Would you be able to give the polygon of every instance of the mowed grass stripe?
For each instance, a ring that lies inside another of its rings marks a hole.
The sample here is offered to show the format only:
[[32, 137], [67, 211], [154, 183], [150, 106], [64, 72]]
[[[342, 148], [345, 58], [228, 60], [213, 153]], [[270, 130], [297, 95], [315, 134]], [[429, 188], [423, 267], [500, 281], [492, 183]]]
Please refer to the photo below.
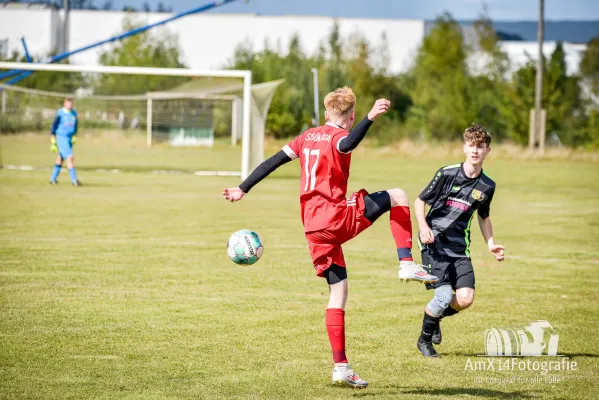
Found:
[[[241, 203], [231, 204], [222, 201], [219, 191], [238, 182], [237, 178], [200, 178], [193, 176], [164, 176], [136, 173], [119, 175], [85, 172], [81, 177], [86, 187], [48, 186], [46, 171], [0, 171], [0, 398], [104, 399], [330, 399], [371, 396], [382, 399], [594, 398], [599, 367], [596, 337], [599, 324], [597, 278], [599, 223], [597, 165], [588, 162], [494, 160], [492, 154], [486, 169], [499, 185], [491, 210], [497, 241], [507, 247], [507, 261], [498, 265], [487, 252], [477, 226], [472, 229], [473, 254], [477, 283], [476, 301], [471, 309], [443, 322], [444, 343], [439, 348], [443, 358], [433, 361], [422, 358], [415, 347], [424, 307], [432, 295], [420, 285], [398, 282], [395, 252], [386, 217], [346, 246], [350, 280], [350, 295], [346, 313], [348, 353], [353, 367], [372, 385], [365, 391], [355, 392], [330, 386], [331, 355], [323, 321], [329, 292], [324, 281], [314, 276], [299, 217], [297, 165], [288, 165], [253, 190]], [[493, 327], [520, 327], [538, 319], [548, 319], [560, 335], [559, 352], [578, 362], [578, 370], [547, 374], [561, 376], [561, 383], [519, 384], [481, 384], [474, 381], [475, 376], [503, 378], [515, 375], [532, 379], [541, 374], [523, 371], [465, 371], [466, 360], [484, 352], [484, 330]], [[349, 190], [403, 187], [413, 200], [439, 167], [461, 159], [408, 158], [366, 151], [355, 155]], [[227, 259], [224, 246], [230, 233], [243, 227], [257, 230], [266, 243], [265, 257], [252, 267], [235, 266]], [[91, 147], [99, 159], [107, 146]], [[161, 160], [144, 159], [149, 167]], [[132, 164], [138, 152], [128, 153]]]

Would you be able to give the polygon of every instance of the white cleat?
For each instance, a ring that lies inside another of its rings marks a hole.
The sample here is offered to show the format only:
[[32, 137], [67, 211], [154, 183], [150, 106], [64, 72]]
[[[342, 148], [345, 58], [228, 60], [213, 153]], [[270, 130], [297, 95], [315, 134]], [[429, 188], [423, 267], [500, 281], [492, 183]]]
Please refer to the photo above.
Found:
[[437, 282], [439, 278], [426, 272], [423, 265], [415, 263], [414, 261], [400, 261], [399, 275], [399, 279], [406, 282], [411, 281], [415, 281], [425, 283], [432, 283]]
[[360, 389], [368, 387], [368, 383], [359, 377], [351, 368], [348, 364], [336, 364], [333, 370], [332, 379], [333, 384], [338, 385], [345, 385], [350, 387]]

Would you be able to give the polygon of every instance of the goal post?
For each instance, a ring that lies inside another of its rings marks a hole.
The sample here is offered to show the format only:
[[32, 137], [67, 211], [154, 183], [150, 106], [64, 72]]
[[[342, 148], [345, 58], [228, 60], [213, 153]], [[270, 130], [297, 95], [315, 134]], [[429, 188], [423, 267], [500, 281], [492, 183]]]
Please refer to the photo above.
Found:
[[[252, 73], [248, 70], [217, 70], [211, 71], [195, 69], [114, 66], [55, 64], [0, 62], [0, 69], [31, 71], [39, 71], [66, 72], [88, 74], [109, 74], [174, 76], [200, 78], [235, 78], [243, 80], [241, 98], [241, 112], [236, 113], [241, 116], [241, 121], [235, 123], [241, 126], [241, 166], [239, 174], [243, 180], [249, 175], [253, 166], [262, 161], [263, 157], [263, 148], [259, 151], [251, 144], [252, 140]], [[143, 102], [144, 113], [149, 114], [144, 118], [152, 118], [154, 103], [159, 100], [143, 95], [119, 97], [130, 97]], [[228, 96], [224, 94], [212, 97], [213, 102], [218, 97], [224, 100], [230, 101], [231, 113], [235, 113], [235, 100], [233, 95]], [[2, 106], [0, 113], [6, 112], [6, 92], [11, 90], [8, 86], [2, 85], [0, 99], [2, 99]], [[195, 95], [195, 99], [199, 100], [203, 96]], [[210, 100], [209, 96], [204, 96], [203, 100]], [[232, 131], [231, 135], [232, 139], [236, 133]], [[263, 134], [263, 129], [256, 134]], [[151, 136], [147, 141], [150, 145]], [[263, 143], [263, 137], [258, 141]]]

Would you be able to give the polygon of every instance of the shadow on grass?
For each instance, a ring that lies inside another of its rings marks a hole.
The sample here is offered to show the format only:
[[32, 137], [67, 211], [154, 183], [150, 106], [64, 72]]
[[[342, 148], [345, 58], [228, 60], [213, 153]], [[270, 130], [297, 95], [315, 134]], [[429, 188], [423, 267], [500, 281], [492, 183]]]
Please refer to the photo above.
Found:
[[[452, 396], [475, 396], [488, 398], [509, 399], [521, 399], [532, 398], [533, 396], [524, 392], [519, 391], [509, 392], [479, 388], [455, 388], [439, 389], [404, 387], [394, 387], [388, 386], [384, 388], [388, 388], [398, 389], [394, 394], [399, 396], [402, 395], [422, 395], [431, 398], [438, 398], [443, 399]], [[362, 397], [379, 395], [382, 393], [378, 392], [363, 390], [365, 391], [354, 392], [352, 397]]]
[[191, 174], [198, 169], [188, 168], [175, 168], [168, 166], [162, 166], [158, 165], [152, 166], [117, 165], [85, 165], [83, 166], [77, 166], [77, 170], [96, 172], [121, 173], [156, 173], [156, 171], [165, 174]]
[[[77, 190], [84, 190], [85, 188], [98, 187], [114, 187], [118, 185], [107, 183], [101, 183], [85, 181], [86, 182], [81, 182], [80, 186], [76, 187]], [[61, 187], [70, 187], [73, 185], [68, 181], [66, 180], [60, 181], [60, 179], [58, 184], [53, 186], [58, 188]]]
[[486, 355], [478, 353], [468, 353], [456, 351], [452, 351], [444, 352], [442, 350], [438, 350], [438, 351], [442, 359], [444, 355], [445, 356], [450, 357], [448, 356], [457, 357], [469, 357], [467, 358], [474, 357], [487, 357]]
[[[450, 357], [448, 356], [457, 357], [475, 357], [484, 358], [488, 357], [492, 358], [496, 356], [489, 356], [482, 354], [469, 354], [461, 352], [455, 351], [449, 352], [440, 352], [442, 358], [444, 356]], [[573, 358], [576, 357], [582, 357], [599, 358], [599, 354], [593, 353], [565, 353], [559, 356], [555, 356], [557, 360], [560, 356]], [[532, 359], [536, 359], [536, 357], [527, 357]], [[503, 357], [509, 357], [508, 355]]]
[[565, 352], [564, 357], [576, 358], [574, 357], [582, 357], [599, 358], [599, 354], [589, 353], [566, 353]]

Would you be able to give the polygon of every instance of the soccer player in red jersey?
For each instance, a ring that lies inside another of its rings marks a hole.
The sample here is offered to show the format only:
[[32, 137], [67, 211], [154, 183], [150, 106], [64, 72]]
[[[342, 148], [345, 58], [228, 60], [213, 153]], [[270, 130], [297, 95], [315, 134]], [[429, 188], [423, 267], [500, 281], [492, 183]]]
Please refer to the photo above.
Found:
[[334, 358], [333, 383], [362, 389], [369, 384], [359, 377], [349, 366], [345, 352], [345, 333], [344, 310], [348, 294], [348, 284], [345, 259], [341, 246], [369, 227], [383, 214], [390, 210], [390, 224], [400, 263], [399, 278], [424, 282], [436, 282], [438, 278], [429, 274], [418, 264], [414, 263], [411, 252], [412, 242], [412, 230], [408, 197], [402, 189], [391, 189], [370, 194], [363, 189], [346, 198], [352, 150], [357, 147], [374, 121], [388, 110], [390, 103], [386, 98], [377, 100], [368, 115], [349, 133], [355, 119], [354, 107], [357, 99], [349, 87], [343, 87], [328, 94], [324, 99], [326, 124], [306, 131], [293, 140], [280, 151], [257, 167], [239, 187], [224, 189], [223, 194], [226, 200], [233, 202], [240, 200], [250, 189], [280, 166], [299, 157], [301, 167], [300, 196], [301, 216], [317, 276], [326, 278], [331, 291], [326, 315], [326, 325]]

